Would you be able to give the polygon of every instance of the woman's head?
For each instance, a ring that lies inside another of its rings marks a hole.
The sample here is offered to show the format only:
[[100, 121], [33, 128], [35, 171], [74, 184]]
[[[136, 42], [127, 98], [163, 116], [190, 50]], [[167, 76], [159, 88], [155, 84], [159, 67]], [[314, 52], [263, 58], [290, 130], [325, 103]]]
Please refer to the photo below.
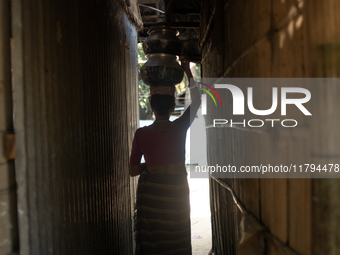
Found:
[[170, 95], [156, 94], [154, 95], [152, 95], [150, 101], [151, 106], [155, 113], [160, 116], [169, 116], [172, 112], [174, 108], [175, 104], [175, 100], [174, 96]]

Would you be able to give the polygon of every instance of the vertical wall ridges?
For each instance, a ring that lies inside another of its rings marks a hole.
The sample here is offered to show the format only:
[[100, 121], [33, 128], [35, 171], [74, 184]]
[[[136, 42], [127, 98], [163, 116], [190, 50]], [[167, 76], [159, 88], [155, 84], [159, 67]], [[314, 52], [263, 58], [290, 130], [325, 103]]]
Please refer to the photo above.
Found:
[[[313, 0], [257, 1], [207, 1], [202, 1], [201, 22], [200, 32], [203, 36], [210, 26], [210, 33], [202, 47], [202, 68], [203, 78], [217, 78], [223, 75], [234, 78], [276, 78], [339, 77], [340, 37], [336, 27], [339, 22], [339, 1], [332, 0], [322, 1]], [[336, 195], [339, 188], [338, 180], [321, 179], [235, 179], [224, 181], [231, 185], [245, 206], [269, 231], [283, 242], [301, 254], [336, 254], [339, 249], [339, 221], [339, 201]], [[208, 165], [252, 165], [268, 163], [273, 165], [288, 164], [299, 161], [304, 163], [317, 162], [322, 165], [339, 161], [339, 147], [340, 137], [338, 133], [339, 120], [337, 112], [339, 108], [339, 89], [331, 86], [320, 87], [314, 86], [311, 90], [314, 102], [309, 106], [313, 114], [313, 118], [299, 118], [299, 126], [296, 130], [289, 132], [279, 129], [267, 129], [260, 132], [251, 132], [235, 128], [207, 129]], [[239, 230], [240, 215], [229, 194], [211, 180], [211, 199], [213, 234], [213, 243], [216, 254], [236, 254], [240, 237]], [[229, 94], [221, 91], [227, 102], [222, 108], [207, 107], [212, 110], [206, 115], [206, 123], [212, 123], [213, 116], [231, 117], [232, 99]], [[268, 86], [256, 86], [259, 96], [254, 99], [254, 104], [260, 109], [267, 109]], [[275, 247], [268, 243], [267, 254], [277, 254]], [[213, 9], [217, 10], [210, 22]], [[228, 72], [219, 72], [229, 68]], [[243, 86], [243, 92], [249, 86]], [[276, 113], [275, 117], [282, 117]]]
[[133, 249], [130, 186], [130, 178], [128, 172], [129, 148], [133, 134], [137, 126], [137, 59], [136, 29], [118, 3], [114, 1], [23, 1], [13, 1], [13, 8], [16, 16], [13, 28], [16, 54], [14, 60], [15, 93], [19, 95], [16, 101], [16, 128], [18, 139], [19, 154], [17, 160], [17, 173], [19, 193], [19, 206], [22, 211], [20, 218], [21, 244], [22, 254], [132, 254]]
[[17, 228], [16, 187], [14, 171], [14, 160], [9, 157], [6, 152], [5, 145], [8, 135], [13, 133], [12, 91], [11, 82], [11, 63], [10, 30], [11, 26], [10, 15], [10, 1], [2, 0], [0, 2], [0, 254], [8, 254], [11, 252], [16, 252], [18, 248], [17, 237]]

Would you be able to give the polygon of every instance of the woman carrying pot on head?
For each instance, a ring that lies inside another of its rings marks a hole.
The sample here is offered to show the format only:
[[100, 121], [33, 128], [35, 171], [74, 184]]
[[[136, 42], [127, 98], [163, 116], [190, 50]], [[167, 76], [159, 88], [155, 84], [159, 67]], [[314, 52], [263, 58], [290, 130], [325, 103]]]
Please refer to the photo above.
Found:
[[[151, 97], [151, 106], [156, 119], [152, 125], [137, 129], [134, 137], [130, 159], [130, 176], [140, 175], [138, 183], [135, 219], [136, 254], [162, 254], [166, 252], [170, 254], [183, 255], [191, 254], [191, 242], [189, 192], [185, 162], [185, 143], [187, 130], [193, 121], [201, 103], [201, 95], [195, 83], [190, 85], [191, 104], [180, 117], [173, 122], [169, 120], [175, 106], [175, 100], [174, 95], [175, 87], [167, 86], [150, 87]], [[193, 77], [187, 59], [180, 57], [182, 67], [187, 75], [189, 82]], [[146, 163], [140, 164], [141, 156], [144, 155]]]

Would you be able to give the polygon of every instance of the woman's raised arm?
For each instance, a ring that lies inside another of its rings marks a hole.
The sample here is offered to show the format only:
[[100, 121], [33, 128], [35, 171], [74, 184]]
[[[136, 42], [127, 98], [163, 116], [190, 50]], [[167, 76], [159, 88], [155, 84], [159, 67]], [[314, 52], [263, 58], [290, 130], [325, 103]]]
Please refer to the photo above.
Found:
[[191, 99], [191, 103], [190, 105], [182, 116], [186, 118], [188, 114], [190, 117], [189, 126], [192, 123], [196, 116], [196, 114], [198, 110], [201, 103], [201, 94], [198, 89], [197, 85], [193, 79], [193, 77], [192, 73], [190, 69], [190, 63], [186, 57], [180, 55], [181, 65], [185, 72], [188, 78], [189, 82], [190, 93]]

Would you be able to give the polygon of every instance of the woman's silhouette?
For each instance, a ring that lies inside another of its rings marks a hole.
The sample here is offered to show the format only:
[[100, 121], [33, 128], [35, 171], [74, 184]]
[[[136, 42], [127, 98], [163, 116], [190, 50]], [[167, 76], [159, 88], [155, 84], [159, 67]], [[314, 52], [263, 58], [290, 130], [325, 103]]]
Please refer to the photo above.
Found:
[[[191, 254], [191, 245], [189, 191], [185, 163], [185, 148], [186, 132], [196, 116], [197, 111], [201, 103], [200, 93], [195, 84], [190, 84], [191, 104], [179, 118], [172, 122], [169, 119], [175, 108], [174, 87], [168, 86], [162, 86], [150, 87], [151, 97], [150, 103], [156, 119], [152, 125], [138, 129], [135, 133], [130, 159], [130, 176], [140, 175], [138, 183], [135, 219], [136, 253], [145, 255], [152, 254]], [[181, 65], [187, 75], [189, 82], [193, 77], [187, 59], [181, 56]], [[140, 164], [141, 156], [144, 155], [146, 163]]]

